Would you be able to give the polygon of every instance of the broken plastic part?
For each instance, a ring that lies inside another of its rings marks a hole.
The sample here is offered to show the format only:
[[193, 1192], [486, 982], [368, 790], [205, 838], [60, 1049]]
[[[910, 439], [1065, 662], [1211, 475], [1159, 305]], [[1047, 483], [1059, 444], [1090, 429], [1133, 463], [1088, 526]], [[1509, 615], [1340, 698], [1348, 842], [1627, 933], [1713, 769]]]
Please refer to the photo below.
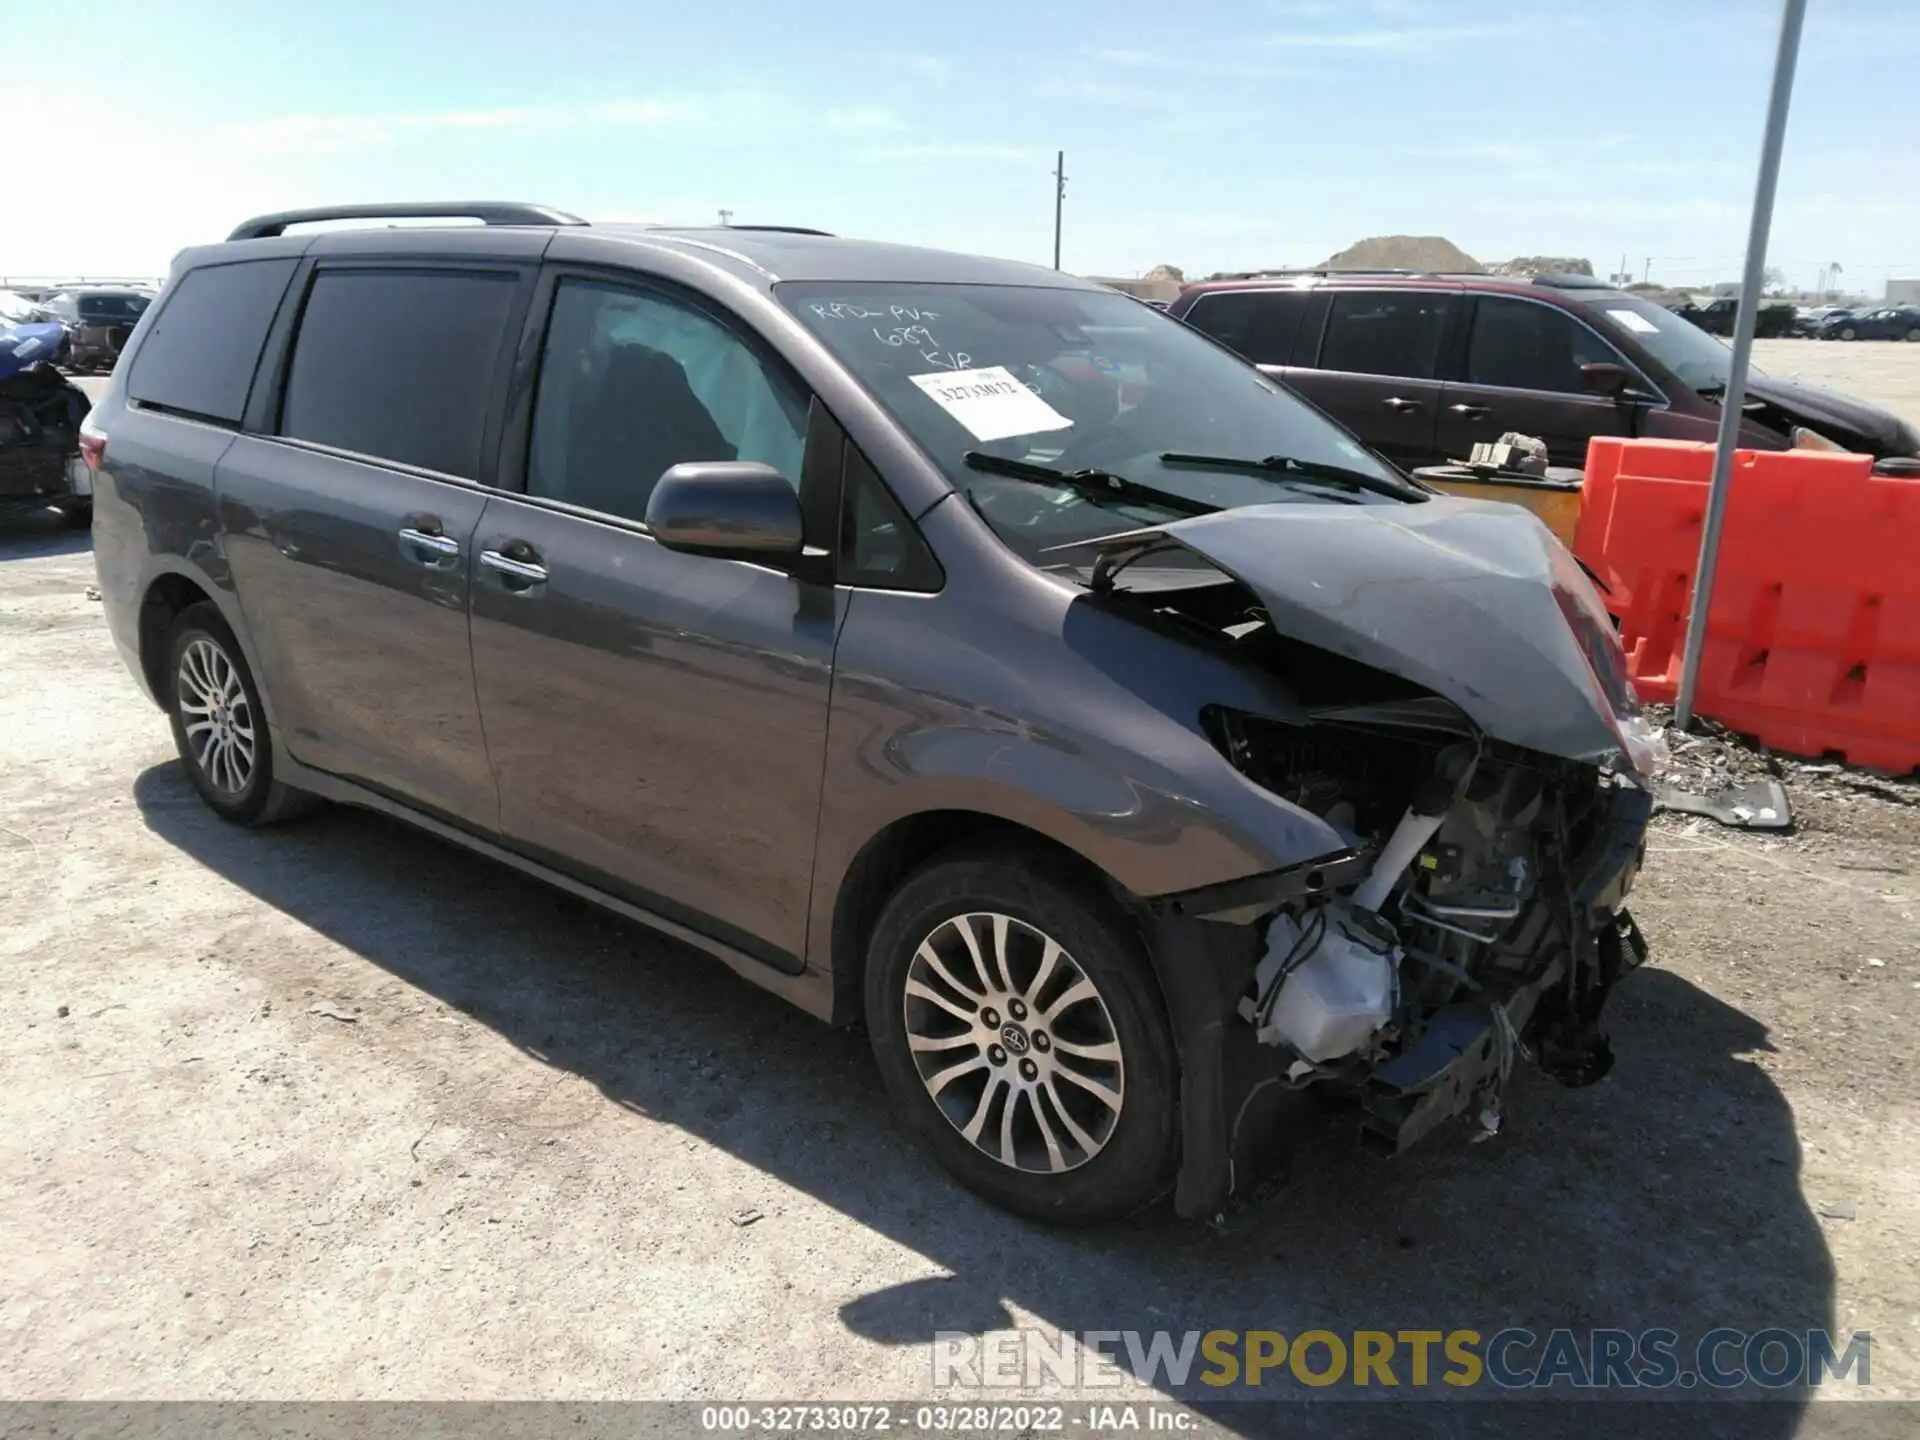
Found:
[[1256, 1024], [1256, 1037], [1265, 1044], [1288, 1046], [1310, 1062], [1324, 1062], [1360, 1051], [1391, 1018], [1397, 1005], [1400, 952], [1387, 925], [1377, 917], [1336, 902], [1309, 913], [1302, 921], [1288, 914], [1277, 915], [1269, 928], [1266, 952], [1255, 971], [1255, 998], [1241, 1001], [1240, 1014]]
[[1618, 717], [1617, 723], [1626, 756], [1636, 774], [1650, 776], [1669, 765], [1671, 758], [1664, 728], [1645, 714]]
[[1445, 812], [1423, 813], [1417, 805], [1406, 812], [1383, 848], [1374, 868], [1353, 894], [1353, 904], [1363, 909], [1377, 912], [1400, 878], [1441, 825]]

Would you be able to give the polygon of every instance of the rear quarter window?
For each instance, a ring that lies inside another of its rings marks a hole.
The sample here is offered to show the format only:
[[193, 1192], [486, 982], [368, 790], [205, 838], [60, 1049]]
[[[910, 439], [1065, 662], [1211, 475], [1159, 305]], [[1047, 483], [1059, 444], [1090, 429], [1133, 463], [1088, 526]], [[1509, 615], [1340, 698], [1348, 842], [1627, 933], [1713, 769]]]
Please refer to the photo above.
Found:
[[1202, 293], [1180, 318], [1255, 364], [1287, 365], [1311, 298], [1305, 291], [1281, 290], [1277, 291], [1227, 291]]
[[212, 422], [238, 425], [266, 335], [297, 262], [292, 259], [271, 259], [202, 267], [183, 274], [169, 287], [160, 310], [135, 355], [127, 378], [127, 396], [136, 403]]
[[467, 479], [477, 478], [488, 399], [500, 359], [518, 277], [510, 271], [320, 270], [307, 296], [287, 380], [280, 430], [285, 436]]

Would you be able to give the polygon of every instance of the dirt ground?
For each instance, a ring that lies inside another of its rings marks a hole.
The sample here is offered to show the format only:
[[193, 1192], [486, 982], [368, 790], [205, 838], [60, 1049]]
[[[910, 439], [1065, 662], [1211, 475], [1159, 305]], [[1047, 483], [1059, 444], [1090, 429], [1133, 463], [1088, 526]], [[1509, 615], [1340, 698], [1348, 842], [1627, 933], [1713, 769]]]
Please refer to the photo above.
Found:
[[[165, 723], [122, 670], [87, 588], [94, 575], [86, 538], [17, 519], [0, 527], [0, 984], [0, 1394], [11, 1397], [906, 1399], [930, 1394], [932, 1334], [1026, 1325], [1075, 1330], [1646, 1327], [1872, 1331], [1872, 1396], [1920, 1398], [1920, 805], [1789, 776], [1802, 826], [1784, 839], [1663, 817], [1633, 906], [1654, 953], [1615, 1001], [1615, 1073], [1586, 1091], [1523, 1082], [1502, 1136], [1472, 1148], [1449, 1135], [1390, 1165], [1360, 1155], [1334, 1119], [1279, 1193], [1225, 1234], [1155, 1215], [1089, 1234], [1053, 1233], [1007, 1217], [962, 1192], [892, 1123], [862, 1036], [829, 1031], [693, 953], [391, 821], [339, 808], [263, 834], [227, 828], [198, 803], [174, 758]], [[1745, 1420], [1744, 1436], [1823, 1432], [1839, 1408], [1823, 1401]], [[1236, 1429], [1233, 1393], [1182, 1397]], [[1894, 355], [1920, 380], [1920, 347], [1806, 347]]]
[[1755, 341], [1754, 363], [1773, 378], [1803, 381], [1832, 388], [1885, 407], [1920, 426], [1920, 354], [1920, 346], [1894, 342], [1850, 342], [1782, 339]]

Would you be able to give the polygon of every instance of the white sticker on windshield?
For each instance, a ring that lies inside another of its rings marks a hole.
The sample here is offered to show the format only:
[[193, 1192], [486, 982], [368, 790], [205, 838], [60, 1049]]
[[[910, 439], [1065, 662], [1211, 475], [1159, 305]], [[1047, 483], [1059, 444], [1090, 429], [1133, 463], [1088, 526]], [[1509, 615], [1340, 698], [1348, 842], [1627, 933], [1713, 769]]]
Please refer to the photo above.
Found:
[[1658, 327], [1637, 312], [1627, 309], [1608, 309], [1606, 313], [1626, 328], [1637, 333], [1649, 334], [1658, 333]]
[[912, 382], [978, 440], [988, 441], [1069, 428], [1073, 422], [1053, 409], [1002, 366], [910, 376]]

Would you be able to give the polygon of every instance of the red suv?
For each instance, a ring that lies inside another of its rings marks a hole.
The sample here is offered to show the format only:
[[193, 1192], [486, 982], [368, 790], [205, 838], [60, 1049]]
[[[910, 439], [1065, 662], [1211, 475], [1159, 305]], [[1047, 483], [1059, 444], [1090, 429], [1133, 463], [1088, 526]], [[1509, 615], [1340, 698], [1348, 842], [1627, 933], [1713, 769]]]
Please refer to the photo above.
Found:
[[[1713, 441], [1732, 353], [1726, 344], [1657, 304], [1583, 275], [1543, 275], [1527, 278], [1375, 272], [1262, 272], [1189, 285], [1169, 307], [1170, 313], [1228, 346], [1318, 406], [1374, 449], [1406, 468], [1466, 457], [1473, 443], [1514, 431], [1543, 438], [1555, 465], [1582, 466], [1592, 435], [1631, 435]], [[1802, 427], [1853, 450], [1884, 457], [1920, 455], [1920, 433], [1897, 416], [1834, 392], [1770, 379], [1752, 372], [1743, 444], [1762, 449], [1787, 448]]]

